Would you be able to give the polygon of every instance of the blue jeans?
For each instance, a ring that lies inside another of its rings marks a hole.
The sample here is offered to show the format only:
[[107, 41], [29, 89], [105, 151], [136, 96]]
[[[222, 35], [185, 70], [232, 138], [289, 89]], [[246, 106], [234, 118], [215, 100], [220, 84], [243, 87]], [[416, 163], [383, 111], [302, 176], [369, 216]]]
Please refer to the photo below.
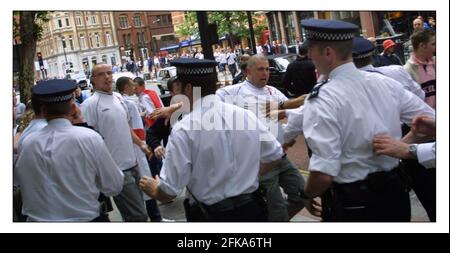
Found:
[[[298, 170], [298, 169], [294, 167], [287, 157], [283, 157], [280, 162], [279, 165], [274, 168], [265, 175], [260, 178], [260, 186], [265, 189], [268, 209], [268, 221], [289, 221], [289, 215], [288, 211], [293, 210], [301, 210], [303, 207], [303, 203], [300, 197], [299, 189], [303, 189], [305, 185], [305, 180]], [[281, 187], [288, 197], [287, 204], [281, 192], [280, 187]]]

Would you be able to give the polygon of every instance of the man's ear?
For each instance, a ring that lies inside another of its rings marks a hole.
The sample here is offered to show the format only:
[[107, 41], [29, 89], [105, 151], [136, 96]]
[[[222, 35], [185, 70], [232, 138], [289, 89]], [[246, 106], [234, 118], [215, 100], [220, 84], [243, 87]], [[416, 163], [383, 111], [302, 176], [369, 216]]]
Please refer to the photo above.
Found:
[[187, 83], [185, 87], [184, 88], [183, 93], [188, 96], [188, 97], [192, 95], [193, 89], [192, 85], [190, 84], [192, 83]]

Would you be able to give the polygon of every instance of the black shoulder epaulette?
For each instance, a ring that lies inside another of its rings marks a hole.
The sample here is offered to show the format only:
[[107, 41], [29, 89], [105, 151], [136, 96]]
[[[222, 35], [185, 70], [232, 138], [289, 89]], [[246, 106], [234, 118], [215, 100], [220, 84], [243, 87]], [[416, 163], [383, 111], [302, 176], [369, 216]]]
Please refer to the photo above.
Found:
[[328, 80], [328, 79], [323, 81], [322, 82], [315, 85], [313, 89], [312, 89], [308, 98], [309, 99], [311, 99], [317, 97], [319, 93], [320, 88], [329, 81]]

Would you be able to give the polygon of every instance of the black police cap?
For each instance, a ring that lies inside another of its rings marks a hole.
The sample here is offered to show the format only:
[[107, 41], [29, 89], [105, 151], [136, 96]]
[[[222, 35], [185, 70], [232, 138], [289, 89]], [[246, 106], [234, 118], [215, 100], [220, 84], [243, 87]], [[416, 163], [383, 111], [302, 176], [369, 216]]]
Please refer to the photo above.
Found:
[[353, 42], [352, 55], [354, 59], [360, 59], [372, 56], [375, 47], [372, 42], [364, 38], [358, 37], [353, 38]]
[[64, 102], [72, 99], [73, 95], [73, 91], [77, 88], [77, 84], [73, 80], [59, 79], [52, 79], [54, 80], [41, 81], [36, 85], [32, 87], [32, 93], [38, 97], [40, 101], [47, 103], [51, 103]]
[[354, 37], [354, 33], [358, 30], [358, 26], [347, 22], [336, 20], [312, 19], [308, 19], [306, 20], [302, 20], [301, 23], [302, 26], [305, 30], [305, 35], [307, 40], [316, 41], [346, 41], [350, 40]]

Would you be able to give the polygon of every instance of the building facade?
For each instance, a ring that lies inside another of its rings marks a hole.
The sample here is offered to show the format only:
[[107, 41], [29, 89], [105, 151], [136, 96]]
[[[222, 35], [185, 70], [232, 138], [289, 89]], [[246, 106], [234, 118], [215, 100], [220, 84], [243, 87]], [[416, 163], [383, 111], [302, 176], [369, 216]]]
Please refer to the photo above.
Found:
[[170, 12], [152, 12], [123, 11], [119, 12], [114, 12], [114, 19], [115, 19], [120, 50], [120, 56], [122, 64], [125, 64], [128, 60], [139, 61], [143, 61], [147, 58], [158, 54], [160, 48], [168, 44], [175, 43], [177, 42], [175, 36]]
[[38, 42], [36, 51], [41, 53], [44, 60], [44, 65], [47, 72], [47, 77], [63, 77], [70, 72], [83, 72], [88, 75], [94, 65], [102, 62], [114, 65], [119, 62], [119, 49], [112, 12], [90, 11], [58, 11], [49, 13], [50, 18], [49, 22], [43, 24], [43, 36]]
[[304, 33], [301, 26], [301, 20], [313, 18], [341, 20], [353, 23], [360, 27], [359, 35], [366, 38], [371, 37], [382, 37], [393, 36], [389, 30], [391, 26], [395, 33], [403, 35], [402, 41], [407, 39], [412, 32], [412, 22], [414, 18], [420, 15], [427, 17], [435, 17], [435, 12], [415, 11], [392, 12], [386, 11], [271, 11], [265, 13], [269, 24], [270, 38], [271, 41], [275, 40], [284, 41], [289, 45], [294, 45], [297, 38], [302, 42], [304, 39]]

